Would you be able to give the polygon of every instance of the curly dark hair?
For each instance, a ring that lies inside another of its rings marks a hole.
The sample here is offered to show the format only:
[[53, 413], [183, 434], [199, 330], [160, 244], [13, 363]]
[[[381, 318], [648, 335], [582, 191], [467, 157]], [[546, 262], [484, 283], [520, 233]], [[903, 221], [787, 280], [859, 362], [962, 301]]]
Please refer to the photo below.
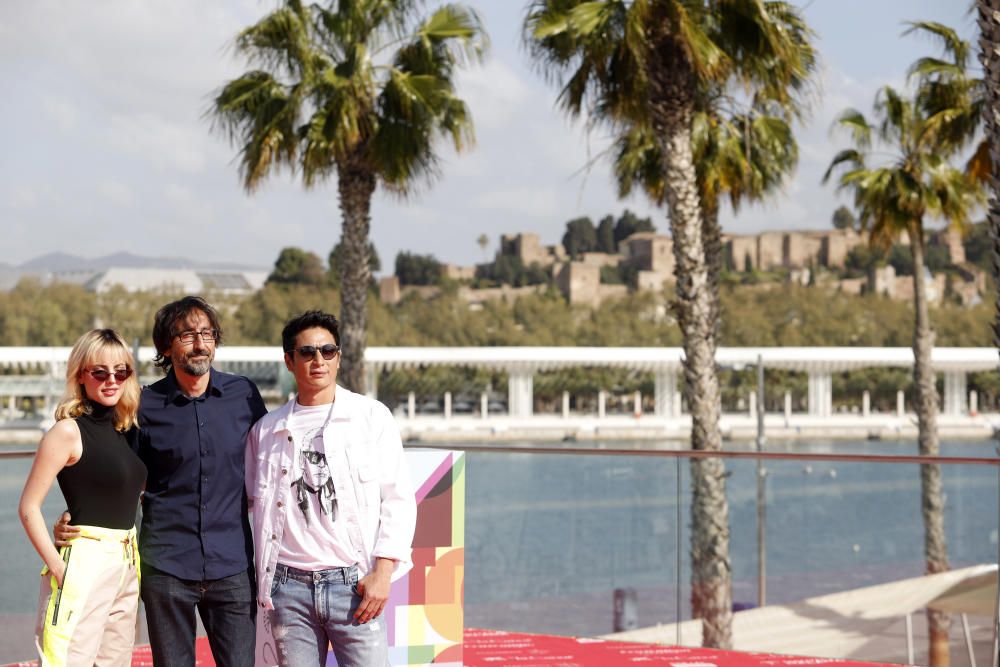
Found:
[[339, 322], [334, 315], [318, 310], [309, 310], [290, 319], [286, 322], [282, 331], [282, 344], [284, 352], [291, 352], [294, 348], [297, 335], [306, 329], [315, 328], [325, 328], [332, 334], [336, 344], [340, 345]]
[[154, 359], [154, 365], [169, 372], [172, 365], [171, 358], [163, 354], [170, 349], [173, 338], [179, 333], [176, 329], [177, 324], [188, 316], [192, 311], [199, 310], [204, 313], [217, 333], [216, 346], [223, 344], [223, 332], [217, 311], [202, 298], [198, 296], [186, 296], [180, 299], [167, 304], [160, 308], [155, 315], [153, 330], [153, 341], [157, 353]]

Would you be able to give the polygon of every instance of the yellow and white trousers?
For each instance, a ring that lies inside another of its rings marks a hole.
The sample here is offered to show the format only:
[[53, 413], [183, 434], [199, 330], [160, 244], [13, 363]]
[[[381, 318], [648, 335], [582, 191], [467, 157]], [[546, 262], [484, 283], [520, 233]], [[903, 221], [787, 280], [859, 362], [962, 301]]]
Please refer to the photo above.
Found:
[[66, 565], [63, 586], [59, 587], [47, 568], [43, 569], [35, 637], [40, 667], [129, 666], [135, 637], [139, 595], [139, 562], [135, 529], [121, 530], [89, 526], [78, 526], [82, 531], [69, 545], [61, 548], [60, 553]]

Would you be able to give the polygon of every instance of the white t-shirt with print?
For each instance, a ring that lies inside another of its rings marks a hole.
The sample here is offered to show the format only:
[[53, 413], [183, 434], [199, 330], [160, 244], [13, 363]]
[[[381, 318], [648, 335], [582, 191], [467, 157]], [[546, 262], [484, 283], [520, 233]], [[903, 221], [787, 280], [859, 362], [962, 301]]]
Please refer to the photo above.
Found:
[[346, 465], [346, 457], [336, 455], [334, 446], [329, 446], [331, 456], [327, 456], [327, 446], [324, 440], [323, 431], [331, 413], [332, 403], [314, 406], [303, 406], [296, 402], [288, 422], [288, 427], [296, 446], [290, 477], [291, 490], [290, 501], [285, 509], [286, 518], [278, 556], [278, 563], [306, 571], [312, 571], [353, 565], [356, 561], [352, 554], [344, 520], [339, 511], [334, 480], [346, 478], [342, 471], [335, 470], [334, 466]]

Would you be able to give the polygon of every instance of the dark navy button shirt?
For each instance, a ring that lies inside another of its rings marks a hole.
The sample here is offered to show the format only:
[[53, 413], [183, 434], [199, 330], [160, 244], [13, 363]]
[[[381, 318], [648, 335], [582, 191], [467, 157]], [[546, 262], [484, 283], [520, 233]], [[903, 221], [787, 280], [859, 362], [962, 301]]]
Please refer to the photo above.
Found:
[[208, 389], [201, 397], [189, 398], [181, 390], [172, 371], [163, 379], [143, 389], [139, 413], [139, 431], [136, 441], [137, 452], [148, 468], [147, 483], [142, 503], [143, 517], [139, 541], [143, 563], [179, 578], [198, 581], [220, 579], [246, 570], [253, 562], [253, 550], [244, 479], [244, 453], [246, 438], [251, 427], [267, 410], [256, 386], [247, 378], [212, 370]]

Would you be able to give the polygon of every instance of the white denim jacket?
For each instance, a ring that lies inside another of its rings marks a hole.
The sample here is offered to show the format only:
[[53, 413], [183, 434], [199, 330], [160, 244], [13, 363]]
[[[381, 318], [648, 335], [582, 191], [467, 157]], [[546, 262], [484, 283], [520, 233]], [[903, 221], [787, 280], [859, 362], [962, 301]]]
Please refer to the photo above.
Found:
[[[331, 417], [324, 429], [326, 454], [337, 493], [339, 516], [346, 522], [351, 545], [356, 555], [361, 578], [373, 567], [375, 558], [382, 557], [396, 560], [393, 581], [412, 568], [411, 549], [416, 520], [416, 504], [398, 428], [389, 410], [382, 403], [337, 386]], [[301, 443], [296, 443], [286, 425], [296, 399], [292, 398], [288, 403], [261, 418], [249, 432], [245, 454], [246, 486], [251, 505], [259, 604], [267, 609], [273, 609], [270, 593], [284, 527], [286, 508], [294, 504], [289, 479]]]

